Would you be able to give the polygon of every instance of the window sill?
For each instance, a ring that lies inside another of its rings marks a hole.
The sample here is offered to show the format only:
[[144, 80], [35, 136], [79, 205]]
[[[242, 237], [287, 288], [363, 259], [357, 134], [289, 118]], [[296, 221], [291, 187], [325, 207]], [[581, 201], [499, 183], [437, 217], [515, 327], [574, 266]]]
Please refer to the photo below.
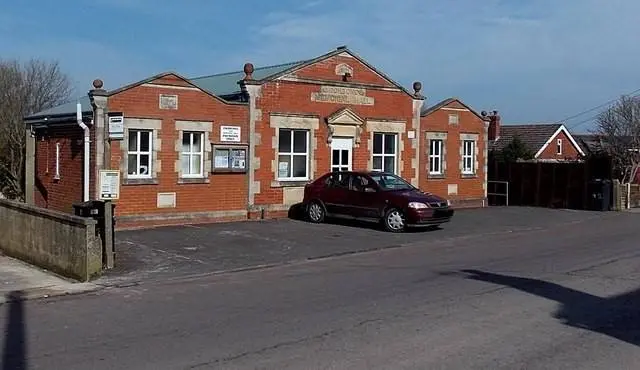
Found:
[[243, 168], [239, 169], [229, 169], [217, 168], [212, 171], [213, 174], [225, 174], [236, 173], [243, 174], [247, 172], [247, 170]]
[[160, 181], [156, 178], [146, 178], [148, 179], [142, 178], [125, 178], [122, 184], [125, 185], [158, 185]]
[[201, 177], [197, 178], [179, 178], [178, 183], [179, 184], [206, 184], [210, 183], [210, 181], [208, 177]]
[[309, 181], [310, 180], [279, 180], [275, 181], [271, 181], [271, 187], [274, 188], [297, 187], [302, 187], [306, 185]]
[[474, 179], [478, 178], [478, 175], [476, 174], [461, 174], [461, 178], [464, 179]]
[[444, 174], [429, 174], [428, 177], [428, 179], [445, 179], [446, 177], [446, 175]]

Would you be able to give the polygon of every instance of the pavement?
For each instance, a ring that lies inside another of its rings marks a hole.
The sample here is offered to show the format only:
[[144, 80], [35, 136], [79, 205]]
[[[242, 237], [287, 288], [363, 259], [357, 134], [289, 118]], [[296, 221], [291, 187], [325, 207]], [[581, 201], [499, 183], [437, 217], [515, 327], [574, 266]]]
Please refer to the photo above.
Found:
[[45, 270], [40, 269], [16, 259], [0, 254], [0, 304], [12, 299], [27, 299], [46, 298], [52, 296], [71, 294], [77, 294], [96, 289], [96, 285], [92, 283], [78, 283], [58, 276]]
[[[188, 273], [176, 257], [176, 265], [137, 284], [112, 286], [86, 294], [10, 303], [0, 306], [0, 321], [4, 323], [2, 368], [59, 369], [400, 369], [634, 369], [640, 368], [640, 254], [638, 247], [640, 215], [632, 213], [596, 213], [518, 208], [508, 208], [468, 214], [440, 231], [402, 235], [373, 234], [367, 241], [375, 246], [400, 245], [361, 253], [334, 253], [333, 257], [301, 260], [268, 268], [217, 274]], [[275, 222], [237, 226], [240, 230], [264, 233], [251, 238], [266, 238], [289, 229], [302, 235], [288, 237], [289, 256], [297, 256], [305, 231], [310, 244], [322, 249], [317, 255], [339, 250], [325, 244], [334, 225], [303, 225], [301, 230]], [[232, 226], [219, 225], [187, 240], [166, 240], [164, 244], [147, 243], [168, 253], [200, 241], [227, 245], [213, 238]], [[201, 251], [197, 256], [210, 267], [230, 267], [229, 259]], [[336, 225], [343, 233], [370, 233], [366, 229]], [[262, 248], [287, 243], [263, 241]], [[248, 241], [242, 253], [254, 254]], [[257, 262], [272, 261], [265, 257]]]

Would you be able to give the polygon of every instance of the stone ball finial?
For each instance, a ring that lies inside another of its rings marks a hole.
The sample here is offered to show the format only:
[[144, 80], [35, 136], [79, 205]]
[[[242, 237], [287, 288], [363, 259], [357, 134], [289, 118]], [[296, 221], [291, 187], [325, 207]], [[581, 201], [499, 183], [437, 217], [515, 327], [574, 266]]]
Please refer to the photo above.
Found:
[[243, 70], [245, 74], [245, 79], [252, 79], [252, 74], [254, 71], [254, 67], [252, 63], [245, 63], [243, 69]]
[[422, 88], [422, 86], [421, 82], [417, 81], [413, 83], [414, 94], [418, 95], [420, 92]]
[[101, 89], [103, 86], [103, 81], [100, 79], [95, 79], [92, 84], [95, 89]]

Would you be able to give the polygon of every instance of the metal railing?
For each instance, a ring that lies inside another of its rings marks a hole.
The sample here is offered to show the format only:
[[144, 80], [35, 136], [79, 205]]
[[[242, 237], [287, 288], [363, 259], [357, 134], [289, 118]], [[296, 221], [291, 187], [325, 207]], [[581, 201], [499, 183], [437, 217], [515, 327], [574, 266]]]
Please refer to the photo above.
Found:
[[487, 196], [491, 196], [490, 195], [494, 196], [505, 197], [505, 205], [508, 206], [509, 204], [509, 182], [507, 181], [487, 181], [487, 185], [488, 187], [493, 184], [494, 185], [502, 185], [506, 186], [504, 192], [498, 192], [496, 188], [495, 191], [491, 192], [487, 192]]

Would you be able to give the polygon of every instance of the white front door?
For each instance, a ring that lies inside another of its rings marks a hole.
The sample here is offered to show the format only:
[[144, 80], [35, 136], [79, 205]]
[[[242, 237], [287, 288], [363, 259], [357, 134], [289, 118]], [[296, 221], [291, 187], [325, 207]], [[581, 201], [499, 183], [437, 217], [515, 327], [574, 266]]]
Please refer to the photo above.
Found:
[[353, 138], [337, 138], [333, 137], [331, 144], [331, 171], [352, 171], [352, 156]]

